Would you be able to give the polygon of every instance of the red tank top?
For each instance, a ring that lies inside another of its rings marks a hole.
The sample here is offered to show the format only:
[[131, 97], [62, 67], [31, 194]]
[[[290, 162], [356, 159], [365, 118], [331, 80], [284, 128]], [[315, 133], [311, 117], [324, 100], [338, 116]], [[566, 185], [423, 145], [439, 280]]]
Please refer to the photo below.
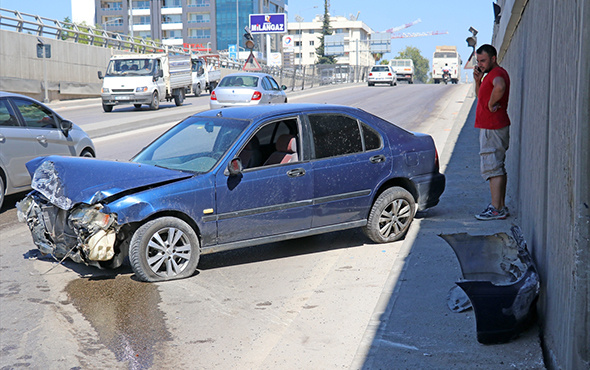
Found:
[[[480, 86], [476, 110], [475, 127], [477, 128], [490, 129], [500, 129], [510, 125], [510, 120], [507, 113], [508, 101], [509, 101], [510, 81], [508, 74], [504, 68], [498, 66], [492, 69], [484, 78]], [[505, 80], [506, 88], [505, 92], [499, 102], [500, 108], [495, 112], [491, 112], [488, 107], [488, 103], [493, 89], [493, 79], [499, 76]]]

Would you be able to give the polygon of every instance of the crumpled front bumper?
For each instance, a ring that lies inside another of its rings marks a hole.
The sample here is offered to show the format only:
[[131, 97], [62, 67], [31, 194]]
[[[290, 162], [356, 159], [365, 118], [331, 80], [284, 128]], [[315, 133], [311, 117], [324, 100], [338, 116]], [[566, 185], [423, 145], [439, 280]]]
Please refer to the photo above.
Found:
[[26, 222], [31, 232], [34, 243], [43, 254], [51, 254], [56, 258], [61, 260], [67, 257], [75, 262], [98, 266], [98, 262], [112, 260], [115, 255], [115, 245], [118, 228], [116, 221], [116, 215], [103, 213], [101, 204], [90, 205], [80, 204], [69, 210], [62, 209], [49, 202], [43, 195], [37, 192], [33, 192], [17, 204], [17, 214], [20, 222]]

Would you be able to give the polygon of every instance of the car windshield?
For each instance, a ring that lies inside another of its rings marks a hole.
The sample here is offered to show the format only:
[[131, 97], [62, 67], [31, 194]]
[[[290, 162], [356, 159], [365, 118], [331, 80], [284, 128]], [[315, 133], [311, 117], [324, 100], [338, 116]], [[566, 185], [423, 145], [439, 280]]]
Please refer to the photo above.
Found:
[[219, 85], [221, 87], [258, 87], [258, 76], [238, 75], [236, 76], [227, 76], [222, 79]]
[[114, 60], [111, 60], [107, 69], [106, 74], [108, 76], [135, 75], [152, 75], [153, 73], [155, 64], [154, 59], [118, 59]]
[[211, 170], [225, 154], [248, 125], [250, 121], [232, 119], [208, 117], [189, 117], [165, 133], [144, 149], [132, 159], [133, 162], [153, 165], [170, 169], [199, 173], [204, 173]]
[[389, 72], [389, 68], [386, 66], [374, 66], [371, 71], [374, 72]]

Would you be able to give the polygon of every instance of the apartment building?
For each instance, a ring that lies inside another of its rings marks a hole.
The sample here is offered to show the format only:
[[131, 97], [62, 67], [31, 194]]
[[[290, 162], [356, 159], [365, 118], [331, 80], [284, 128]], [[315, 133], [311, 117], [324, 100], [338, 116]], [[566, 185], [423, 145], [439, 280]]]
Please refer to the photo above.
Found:
[[[343, 36], [344, 44], [344, 54], [336, 58], [338, 64], [348, 64], [354, 66], [372, 66], [375, 62], [369, 49], [370, 36], [374, 31], [367, 25], [363, 22], [355, 19], [351, 19], [341, 16], [330, 16], [330, 26], [334, 35], [338, 35]], [[293, 62], [296, 65], [310, 65], [315, 64], [318, 58], [316, 52], [316, 48], [320, 45], [320, 41], [323, 19], [323, 15], [318, 15], [310, 22], [290, 22], [288, 25], [288, 34], [293, 38], [293, 51], [294, 55]]]
[[[249, 24], [249, 14], [278, 13], [285, 13], [288, 0], [103, 0], [93, 0], [92, 4], [86, 5], [94, 8], [94, 24], [109, 31], [157, 40], [170, 45], [187, 45], [202, 50], [227, 50], [230, 44], [237, 44], [243, 47], [243, 41], [244, 27]], [[81, 3], [86, 0], [72, 0], [73, 9], [76, 2], [76, 8], [80, 9], [84, 7]], [[265, 39], [259, 37], [259, 49], [263, 50]], [[271, 40], [275, 47], [281, 44], [277, 36]], [[73, 21], [77, 23], [76, 14], [73, 10]]]

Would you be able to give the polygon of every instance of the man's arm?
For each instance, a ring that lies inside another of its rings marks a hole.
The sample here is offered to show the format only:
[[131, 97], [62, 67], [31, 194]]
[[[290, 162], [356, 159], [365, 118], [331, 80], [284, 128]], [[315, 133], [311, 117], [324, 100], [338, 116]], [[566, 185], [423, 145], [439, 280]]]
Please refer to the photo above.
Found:
[[506, 89], [506, 85], [505, 81], [502, 77], [498, 76], [492, 81], [493, 85], [493, 89], [488, 104], [488, 108], [491, 112], [495, 112], [501, 105], [498, 103], [504, 94]]

